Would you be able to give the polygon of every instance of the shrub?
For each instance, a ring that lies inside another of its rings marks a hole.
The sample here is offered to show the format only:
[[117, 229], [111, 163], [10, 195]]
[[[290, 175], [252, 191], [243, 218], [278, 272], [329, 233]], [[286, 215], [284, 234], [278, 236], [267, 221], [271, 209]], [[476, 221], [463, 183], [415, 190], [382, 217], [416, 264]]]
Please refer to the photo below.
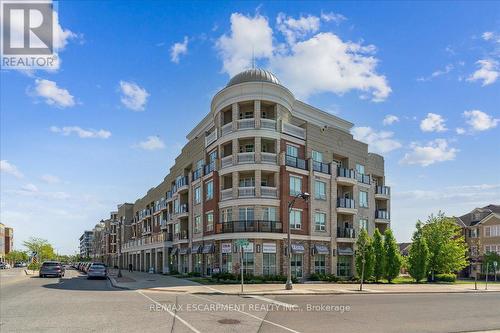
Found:
[[201, 273], [199, 272], [189, 272], [187, 275], [190, 277], [201, 277]]
[[435, 280], [441, 282], [455, 282], [456, 280], [456, 274], [448, 273], [443, 273], [441, 274], [436, 274], [435, 276]]
[[321, 281], [334, 282], [338, 282], [340, 278], [333, 274], [317, 273], [312, 273], [309, 279], [312, 281]]
[[27, 267], [28, 270], [39, 270], [41, 265], [39, 264], [41, 263], [37, 263], [33, 262], [34, 263], [30, 263]]

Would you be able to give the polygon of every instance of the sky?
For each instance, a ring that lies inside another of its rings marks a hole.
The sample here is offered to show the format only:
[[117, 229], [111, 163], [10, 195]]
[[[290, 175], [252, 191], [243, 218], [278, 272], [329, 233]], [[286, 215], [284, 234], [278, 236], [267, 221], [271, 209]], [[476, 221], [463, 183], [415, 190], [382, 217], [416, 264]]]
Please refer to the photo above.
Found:
[[354, 123], [352, 133], [355, 138], [369, 144], [369, 150], [384, 155], [387, 181], [392, 188], [391, 224], [398, 241], [410, 241], [416, 221], [439, 211], [456, 216], [491, 203], [500, 204], [500, 2], [494, 2], [250, 2], [196, 2], [122, 1], [118, 2], [62, 1], [57, 5], [58, 21], [59, 69], [47, 71], [1, 70], [0, 119], [1, 190], [0, 221], [14, 228], [15, 247], [20, 248], [23, 241], [32, 236], [48, 239], [60, 253], [72, 254], [78, 251], [79, 237], [123, 202], [133, 202], [162, 181], [186, 140], [186, 135], [209, 111], [211, 99], [233, 75], [252, 66], [252, 57], [258, 67], [269, 69], [301, 100]]

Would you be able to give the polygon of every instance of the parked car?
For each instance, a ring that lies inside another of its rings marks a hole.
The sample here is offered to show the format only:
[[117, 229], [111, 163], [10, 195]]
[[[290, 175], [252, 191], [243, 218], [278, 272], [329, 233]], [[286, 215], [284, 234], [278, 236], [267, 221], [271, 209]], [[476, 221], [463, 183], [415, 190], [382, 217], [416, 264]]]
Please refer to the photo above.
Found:
[[27, 267], [26, 263], [22, 262], [16, 262], [14, 265], [14, 267]]
[[54, 276], [59, 277], [63, 277], [65, 273], [65, 269], [63, 265], [60, 262], [56, 261], [47, 261], [43, 262], [39, 271], [39, 277]]
[[87, 275], [87, 279], [98, 278], [107, 278], [107, 267], [102, 263], [92, 263], [88, 268]]
[[7, 269], [11, 268], [9, 264], [8, 263], [0, 262], [0, 269]]

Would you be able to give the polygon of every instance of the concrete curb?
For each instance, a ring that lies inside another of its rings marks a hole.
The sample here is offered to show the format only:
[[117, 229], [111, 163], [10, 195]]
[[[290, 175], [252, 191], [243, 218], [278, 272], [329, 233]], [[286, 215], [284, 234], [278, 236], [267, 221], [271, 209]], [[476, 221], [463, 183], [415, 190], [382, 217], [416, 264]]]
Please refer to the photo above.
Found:
[[108, 281], [110, 281], [111, 286], [114, 288], [124, 290], [133, 290], [127, 287], [121, 286], [120, 286], [116, 280], [113, 277], [107, 276]]
[[[24, 269], [25, 275], [34, 276], [35, 275], [34, 271], [29, 270], [28, 269]], [[33, 272], [31, 273], [29, 273], [29, 271]]]

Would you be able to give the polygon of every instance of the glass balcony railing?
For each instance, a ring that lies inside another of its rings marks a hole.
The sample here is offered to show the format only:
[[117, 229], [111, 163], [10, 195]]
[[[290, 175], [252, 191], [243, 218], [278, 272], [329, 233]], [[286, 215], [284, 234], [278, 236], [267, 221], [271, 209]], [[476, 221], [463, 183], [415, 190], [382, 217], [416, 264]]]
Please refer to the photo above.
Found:
[[355, 209], [355, 201], [354, 199], [342, 198], [338, 198], [337, 201], [337, 207], [340, 208], [346, 208]]
[[342, 238], [355, 238], [355, 231], [353, 228], [339, 227], [337, 229], [337, 237]]
[[347, 178], [356, 179], [355, 174], [356, 176], [355, 170], [351, 169], [344, 168], [342, 167], [338, 167], [337, 170], [337, 177], [343, 177]]
[[176, 185], [176, 189], [178, 189], [189, 184], [189, 180], [188, 176], [183, 176], [176, 180], [175, 187]]
[[220, 223], [216, 225], [216, 233], [223, 233], [246, 232], [262, 232], [281, 233], [283, 230], [282, 223], [279, 221], [253, 220], [241, 220], [239, 221], [232, 221]]
[[213, 161], [208, 164], [204, 166], [204, 175], [207, 175], [211, 173], [211, 172], [215, 170], [215, 161]]
[[327, 174], [330, 174], [330, 165], [328, 164], [313, 160], [312, 162], [313, 170], [319, 172]]
[[388, 220], [390, 219], [390, 215], [388, 211], [384, 210], [376, 210], [375, 213], [375, 218], [378, 219], [383, 219]]
[[289, 166], [305, 170], [307, 170], [307, 163], [304, 159], [300, 159], [300, 158], [288, 155], [286, 155], [285, 158], [285, 163], [288, 167]]
[[358, 173], [356, 176], [358, 182], [365, 184], [371, 185], [371, 177], [369, 175], [361, 174]]
[[386, 195], [389, 196], [390, 194], [390, 187], [388, 186], [376, 186], [376, 194]]
[[199, 168], [195, 170], [192, 173], [192, 181], [194, 181], [202, 177], [203, 172], [203, 168]]

